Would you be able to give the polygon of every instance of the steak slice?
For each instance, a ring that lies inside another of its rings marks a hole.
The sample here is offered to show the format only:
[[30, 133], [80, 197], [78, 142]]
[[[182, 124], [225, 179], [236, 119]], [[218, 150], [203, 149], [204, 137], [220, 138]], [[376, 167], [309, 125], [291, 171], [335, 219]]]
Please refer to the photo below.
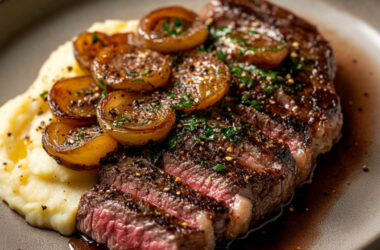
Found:
[[187, 222], [190, 227], [199, 228], [205, 232], [205, 237], [209, 249], [213, 249], [215, 245], [214, 231], [217, 240], [221, 240], [225, 230], [226, 221], [228, 218], [228, 209], [222, 204], [213, 199], [193, 190], [187, 185], [181, 182], [180, 178], [176, 178], [166, 173], [161, 169], [154, 166], [146, 159], [139, 157], [127, 157], [126, 159], [116, 164], [103, 166], [99, 172], [99, 183], [104, 184], [108, 184], [117, 189], [123, 192], [132, 194], [162, 209], [167, 213], [180, 219]]
[[204, 193], [229, 206], [231, 210], [231, 216], [227, 231], [227, 238], [236, 236], [246, 231], [250, 223], [254, 223], [279, 208], [280, 204], [288, 199], [295, 187], [295, 163], [287, 146], [257, 130], [250, 125], [241, 124], [238, 119], [217, 117], [214, 121], [211, 117], [193, 115], [180, 121], [169, 140], [169, 149], [164, 153], [163, 162], [165, 171], [180, 178], [192, 188]]
[[201, 249], [205, 248], [205, 244], [202, 231], [201, 230], [186, 226], [185, 222], [168, 215], [163, 211], [136, 197], [126, 193], [122, 193], [105, 185], [99, 186], [97, 185], [91, 190], [84, 193], [81, 198], [79, 208], [77, 215], [77, 229], [85, 235], [90, 237], [99, 243], [106, 244], [109, 249]]
[[[282, 140], [289, 146], [296, 161], [298, 169], [297, 178], [297, 185], [302, 184], [311, 173], [317, 156], [330, 150], [333, 144], [339, 139], [343, 122], [339, 97], [335, 94], [334, 81], [336, 66], [332, 51], [327, 41], [321, 36], [316, 28], [302, 19], [289, 12], [266, 1], [258, 0], [213, 0], [202, 10], [202, 18], [212, 23], [211, 33], [222, 27], [231, 27], [231, 29], [245, 29], [249, 32], [256, 32], [273, 35], [278, 40], [284, 43], [289, 52], [288, 56], [279, 67], [270, 69], [242, 63], [237, 63], [227, 54], [226, 61], [230, 68], [233, 75], [233, 85], [227, 103], [248, 122], [254, 123], [267, 134]], [[209, 42], [218, 44], [218, 39], [214, 38]]]

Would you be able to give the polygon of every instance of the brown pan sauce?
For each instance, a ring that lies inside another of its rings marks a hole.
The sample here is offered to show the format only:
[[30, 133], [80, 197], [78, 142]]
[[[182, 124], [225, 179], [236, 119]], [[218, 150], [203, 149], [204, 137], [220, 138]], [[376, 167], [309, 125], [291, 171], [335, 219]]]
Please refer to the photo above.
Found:
[[[318, 238], [320, 234], [319, 226], [326, 217], [332, 207], [352, 180], [360, 174], [367, 174], [368, 170], [364, 165], [364, 159], [371, 153], [372, 141], [372, 136], [375, 132], [375, 122], [370, 113], [375, 101], [375, 84], [380, 81], [380, 77], [376, 71], [374, 65], [365, 54], [361, 53], [361, 50], [335, 34], [330, 30], [326, 30], [322, 28], [322, 32], [331, 43], [337, 60], [337, 73], [335, 82], [337, 91], [341, 98], [344, 117], [344, 123], [341, 140], [330, 152], [319, 157], [311, 186], [307, 184], [297, 190], [294, 197], [289, 206], [285, 207], [281, 216], [274, 222], [267, 225], [251, 234], [245, 240], [236, 240], [230, 244], [230, 249], [309, 249]], [[69, 242], [71, 249], [80, 250], [97, 250], [106, 248], [94, 244], [79, 237], [72, 237]]]

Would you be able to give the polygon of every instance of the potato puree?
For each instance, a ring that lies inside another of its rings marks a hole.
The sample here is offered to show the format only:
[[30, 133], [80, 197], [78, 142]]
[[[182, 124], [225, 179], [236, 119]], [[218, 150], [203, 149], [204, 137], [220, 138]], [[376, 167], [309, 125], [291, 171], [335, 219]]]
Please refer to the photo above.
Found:
[[[9, 101], [0, 108], [0, 115], [1, 119], [0, 130], [0, 197], [8, 203], [10, 207], [25, 217], [27, 222], [35, 226], [53, 229], [65, 235], [71, 234], [75, 228], [75, 218], [80, 197], [83, 191], [90, 189], [96, 181], [96, 172], [77, 172], [59, 165], [43, 150], [41, 143], [41, 134], [43, 130], [44, 124], [48, 124], [52, 115], [47, 104], [39, 95], [45, 91], [49, 90], [55, 81], [63, 77], [71, 77], [78, 76], [83, 74], [75, 60], [73, 53], [72, 42], [68, 41], [53, 52], [43, 65], [37, 78], [31, 87], [24, 93]], [[88, 30], [109, 33], [136, 31], [137, 21], [119, 21], [109, 20], [103, 23], [96, 23]]]

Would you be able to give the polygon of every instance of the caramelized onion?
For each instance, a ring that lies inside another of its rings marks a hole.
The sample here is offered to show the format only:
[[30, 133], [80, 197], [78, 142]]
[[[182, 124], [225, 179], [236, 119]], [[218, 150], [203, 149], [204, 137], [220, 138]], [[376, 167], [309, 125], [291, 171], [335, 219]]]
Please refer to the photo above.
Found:
[[190, 10], [180, 7], [173, 7], [161, 8], [150, 13], [141, 20], [138, 29], [138, 35], [147, 48], [159, 51], [164, 53], [191, 49], [203, 43], [206, 39], [208, 34], [208, 30], [205, 24], [201, 20], [197, 14]]
[[171, 109], [169, 105], [151, 96], [144, 97], [138, 94], [124, 91], [116, 91], [109, 94], [101, 100], [97, 108], [97, 113], [98, 121], [102, 128], [122, 144], [131, 145], [143, 145], [151, 141], [158, 141], [164, 138], [169, 132], [175, 121], [175, 112]]
[[42, 137], [42, 144], [46, 152], [55, 159], [58, 163], [75, 170], [87, 170], [97, 168], [100, 163], [100, 159], [106, 156], [107, 153], [112, 152], [117, 148], [118, 143], [110, 136], [103, 132], [103, 131], [99, 126], [95, 125], [88, 127], [83, 127], [67, 124], [60, 122], [53, 122], [46, 127]]
[[106, 85], [110, 86], [116, 89], [126, 89], [134, 91], [151, 91], [159, 87], [166, 85], [170, 76], [170, 71], [169, 58], [157, 52], [126, 44], [119, 44], [119, 45], [107, 47], [100, 51], [94, 60], [92, 66], [92, 74], [95, 79], [104, 81]]
[[230, 72], [225, 64], [212, 56], [212, 54], [203, 52], [193, 52], [185, 55], [182, 61], [173, 73], [172, 82], [172, 88], [166, 91], [166, 94], [174, 106], [187, 112], [197, 109], [197, 110], [204, 109], [215, 104], [222, 99], [229, 89]]
[[58, 81], [54, 84], [49, 93], [48, 98], [49, 105], [55, 117], [63, 122], [75, 124], [88, 124], [96, 122], [96, 104], [100, 99], [102, 90], [94, 81], [91, 77], [76, 77]]
[[133, 33], [120, 33], [109, 36], [103, 33], [99, 32], [84, 32], [79, 35], [73, 44], [75, 57], [79, 65], [86, 73], [90, 73], [90, 68], [92, 61], [99, 52], [100, 50], [109, 45], [113, 44], [126, 43], [137, 46], [140, 45], [137, 36]]
[[255, 31], [251, 30], [252, 31], [241, 32], [243, 31], [236, 31], [232, 32], [227, 35], [220, 37], [217, 43], [218, 53], [219, 57], [224, 57], [227, 55], [232, 55], [233, 59], [235, 59], [252, 64], [263, 66], [272, 67], [278, 66], [285, 58], [288, 54], [288, 50], [284, 42], [279, 41], [273, 38], [266, 34], [260, 34]]

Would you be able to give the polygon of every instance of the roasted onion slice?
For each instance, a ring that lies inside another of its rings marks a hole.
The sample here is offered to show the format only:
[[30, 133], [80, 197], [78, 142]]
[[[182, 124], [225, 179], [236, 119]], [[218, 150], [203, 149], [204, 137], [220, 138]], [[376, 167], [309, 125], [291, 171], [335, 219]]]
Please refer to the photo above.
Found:
[[49, 93], [48, 100], [50, 108], [56, 118], [63, 122], [80, 125], [95, 123], [96, 121], [96, 104], [100, 99], [103, 89], [98, 86], [91, 77], [76, 77], [58, 81], [54, 84]]
[[247, 32], [235, 31], [219, 38], [217, 45], [219, 57], [225, 57], [230, 54], [235, 59], [244, 62], [261, 66], [272, 67], [278, 66], [286, 57], [288, 53], [288, 50], [284, 42], [277, 40], [266, 34], [260, 34], [252, 30]]
[[151, 141], [158, 141], [164, 138], [169, 132], [175, 121], [175, 113], [168, 104], [152, 96], [148, 96], [144, 97], [135, 93], [121, 91], [110, 92], [108, 95], [101, 100], [97, 108], [97, 115], [98, 121], [103, 129], [121, 143], [132, 146], [143, 145]]
[[97, 124], [89, 127], [82, 127], [59, 122], [53, 122], [46, 127], [42, 137], [42, 144], [46, 152], [55, 159], [58, 163], [75, 170], [90, 170], [98, 167], [100, 163], [100, 159], [106, 156], [107, 153], [112, 152], [117, 148], [118, 144], [112, 137], [105, 133], [103, 131]]
[[92, 61], [102, 48], [112, 44], [127, 43], [133, 45], [140, 45], [137, 36], [133, 33], [120, 33], [109, 36], [106, 34], [99, 32], [84, 32], [79, 35], [76, 39], [73, 44], [75, 57], [79, 65], [86, 73], [90, 73], [90, 68]]
[[161, 8], [150, 13], [142, 19], [140, 21], [138, 29], [138, 35], [147, 48], [166, 53], [170, 52], [186, 50], [193, 48], [203, 43], [206, 39], [208, 34], [208, 30], [205, 24], [201, 20], [197, 14], [190, 10], [180, 7], [175, 6], [173, 7]]
[[106, 85], [110, 86], [116, 89], [125, 89], [135, 91], [151, 91], [159, 87], [166, 85], [170, 76], [170, 67], [169, 58], [157, 52], [126, 44], [119, 44], [115, 46], [109, 46], [100, 51], [96, 58], [94, 60], [92, 66], [92, 74], [95, 79], [104, 81]]
[[192, 52], [184, 55], [183, 60], [173, 73], [172, 82], [172, 88], [166, 91], [166, 95], [172, 103], [173, 107], [189, 112], [193, 110], [205, 109], [208, 107], [213, 105], [222, 99], [229, 89], [230, 72], [227, 67], [222, 61], [218, 60], [209, 53], [201, 52]]

